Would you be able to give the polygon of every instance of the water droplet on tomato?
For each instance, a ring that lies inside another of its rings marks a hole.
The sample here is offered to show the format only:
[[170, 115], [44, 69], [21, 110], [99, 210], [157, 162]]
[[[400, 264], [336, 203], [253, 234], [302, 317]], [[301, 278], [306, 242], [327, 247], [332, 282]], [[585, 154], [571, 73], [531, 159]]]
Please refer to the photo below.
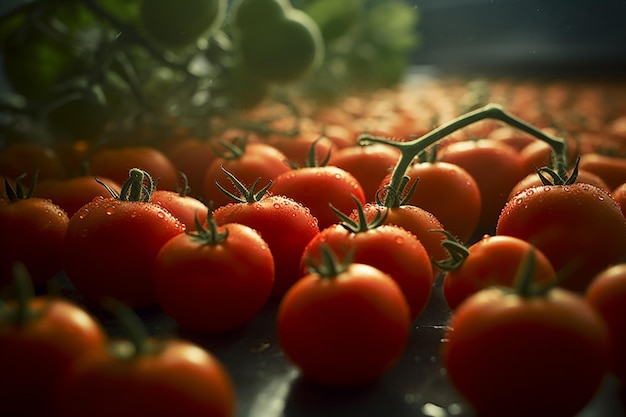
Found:
[[334, 178], [338, 180], [342, 179], [342, 175], [338, 173], [335, 173], [334, 176]]
[[400, 245], [404, 243], [404, 238], [401, 236], [396, 236], [394, 239], [395, 243]]
[[282, 207], [280, 203], [274, 203], [273, 206], [276, 209], [280, 209]]
[[522, 198], [518, 198], [516, 199], [515, 200], [515, 204], [520, 205], [523, 203], [523, 199]]
[[530, 196], [534, 194], [534, 190], [533, 189], [529, 189], [526, 191], [526, 195], [529, 196]]
[[157, 217], [160, 219], [164, 219], [165, 217], [165, 213], [161, 211], [157, 212]]
[[112, 205], [106, 209], [106, 213], [107, 215], [111, 215], [114, 214], [117, 208], [117, 205]]
[[551, 190], [551, 187], [550, 186], [546, 186], [542, 189], [546, 192], [547, 192]]

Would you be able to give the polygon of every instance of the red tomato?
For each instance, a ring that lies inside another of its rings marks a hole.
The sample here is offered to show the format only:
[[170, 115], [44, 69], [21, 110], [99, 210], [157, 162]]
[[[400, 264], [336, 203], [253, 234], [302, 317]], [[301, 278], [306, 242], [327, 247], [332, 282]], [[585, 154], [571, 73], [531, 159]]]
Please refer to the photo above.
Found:
[[607, 329], [601, 317], [578, 295], [562, 288], [554, 288], [542, 295], [523, 295], [509, 290], [492, 287], [478, 292], [466, 299], [454, 312], [442, 346], [441, 357], [451, 383], [480, 416], [529, 416], [538, 414], [553, 416], [574, 416], [588, 403], [599, 388], [607, 369], [606, 360], [609, 346]]
[[240, 141], [235, 141], [230, 154], [216, 158], [210, 165], [205, 173], [203, 195], [204, 201], [211, 202], [216, 209], [233, 201], [216, 186], [217, 181], [231, 193], [237, 194], [236, 188], [231, 184], [224, 170], [228, 171], [238, 178], [243, 184], [249, 187], [260, 177], [260, 182], [264, 184], [274, 179], [283, 173], [291, 171], [291, 168], [284, 162], [288, 159], [282, 152], [270, 145], [262, 143], [247, 143]]
[[339, 222], [338, 218], [331, 208], [330, 204], [342, 213], [348, 213], [357, 207], [353, 195], [360, 203], [365, 203], [365, 195], [362, 187], [356, 178], [348, 172], [340, 168], [328, 165], [326, 166], [318, 166], [304, 167], [288, 171], [276, 177], [270, 190], [275, 195], [283, 195], [301, 203], [310, 210], [317, 219], [320, 230]]
[[367, 383], [379, 377], [393, 365], [404, 351], [408, 340], [410, 325], [410, 311], [402, 292], [394, 280], [377, 268], [364, 264], [352, 263], [348, 265], [323, 266], [312, 271], [294, 284], [281, 301], [277, 315], [277, 333], [280, 344], [288, 359], [299, 368], [304, 377], [322, 384], [336, 386], [346, 386]]
[[[419, 207], [433, 214], [441, 223], [446, 230], [465, 243], [472, 237], [478, 223], [481, 212], [481, 197], [478, 185], [474, 179], [466, 170], [455, 164], [439, 161], [417, 163], [410, 165], [405, 174], [412, 179], [407, 183], [407, 188], [411, 188], [417, 179], [414, 194], [405, 203]], [[390, 172], [380, 185], [381, 189], [390, 182], [391, 178]]]
[[174, 339], [165, 341], [149, 341], [140, 353], [127, 340], [111, 341], [109, 348], [95, 349], [72, 367], [65, 376], [57, 392], [56, 410], [58, 415], [68, 417], [101, 417], [128, 414], [150, 416], [173, 416], [177, 415], [191, 417], [209, 416], [220, 417], [234, 417], [236, 410], [234, 386], [225, 368], [215, 357], [197, 345], [181, 340]]
[[621, 261], [626, 255], [626, 220], [618, 205], [607, 192], [589, 184], [576, 183], [572, 185], [540, 186], [527, 189], [519, 193], [506, 204], [498, 221], [497, 234], [513, 236], [528, 241], [546, 255], [557, 272], [566, 275], [561, 286], [578, 291], [583, 291], [595, 275], [609, 265]]
[[375, 197], [383, 179], [391, 171], [398, 161], [400, 154], [399, 149], [383, 144], [371, 144], [373, 145], [361, 146], [357, 145], [344, 148], [332, 153], [328, 165], [337, 166], [352, 174], [362, 186], [365, 194], [366, 200], [370, 202], [375, 201]]
[[626, 159], [608, 156], [597, 153], [584, 153], [580, 159], [580, 168], [590, 172], [594, 173], [604, 180], [611, 190], [615, 188], [626, 181]]
[[184, 177], [184, 185], [180, 191], [162, 190], [156, 189], [152, 195], [151, 202], [161, 206], [169, 211], [185, 225], [187, 231], [191, 231], [196, 230], [196, 217], [201, 225], [207, 220], [207, 206], [200, 200], [187, 194], [189, 190], [186, 177]]
[[3, 312], [0, 316], [0, 386], [0, 416], [26, 416], [49, 415], [57, 386], [62, 376], [75, 361], [89, 352], [102, 349], [105, 339], [104, 333], [95, 320], [84, 310], [69, 301], [43, 297], [27, 298], [25, 308], [21, 313], [26, 315], [21, 318], [17, 302], [12, 301], [3, 303]]
[[410, 307], [411, 313], [411, 320], [417, 318], [423, 311], [430, 298], [434, 278], [430, 260], [425, 248], [418, 238], [407, 230], [392, 224], [365, 226], [360, 230], [350, 230], [342, 224], [336, 224], [323, 230], [311, 240], [304, 250], [301, 260], [301, 269], [305, 275], [310, 262], [321, 262], [322, 256], [322, 246], [327, 245], [342, 262], [349, 256], [355, 262], [374, 266], [392, 277], [399, 285]]
[[[5, 190], [10, 197], [0, 199], [0, 265], [0, 287], [9, 283], [13, 265], [17, 260], [24, 264], [34, 284], [39, 285], [45, 283], [62, 271], [63, 267], [61, 259], [61, 246], [69, 221], [68, 215], [63, 209], [48, 199], [27, 196], [22, 186], [21, 190], [14, 188]], [[8, 182], [4, 184], [10, 186]]]
[[[167, 210], [156, 204], [150, 202], [151, 192], [145, 192], [149, 187], [144, 184], [144, 180], [148, 175], [140, 170], [132, 169], [130, 178], [122, 188], [123, 194], [117, 198], [97, 198], [77, 211], [69, 221], [61, 248], [62, 259], [66, 274], [77, 289], [88, 299], [98, 302], [104, 297], [112, 297], [133, 307], [141, 307], [156, 303], [152, 281], [152, 267], [158, 252], [167, 241], [184, 231], [185, 226]], [[125, 187], [128, 194], [124, 193]]]
[[476, 141], [455, 142], [444, 147], [440, 154], [440, 160], [457, 165], [466, 170], [475, 180], [479, 188], [481, 199], [481, 213], [475, 233], [479, 236], [493, 233], [500, 212], [506, 203], [510, 191], [526, 174], [520, 154], [509, 146], [496, 140], [481, 139]]
[[[524, 168], [527, 173], [534, 173], [535, 167], [539, 168], [552, 165], [552, 159], [553, 149], [550, 144], [542, 140], [537, 140], [525, 147], [519, 152], [522, 159]], [[573, 165], [578, 155], [578, 150], [574, 141], [571, 140], [567, 142], [567, 160], [568, 164]]]
[[161, 308], [182, 327], [196, 332], [211, 333], [228, 331], [242, 326], [258, 313], [266, 303], [271, 293], [274, 281], [274, 262], [271, 251], [267, 244], [255, 230], [245, 225], [233, 223], [217, 226], [213, 218], [209, 215], [208, 226], [199, 228], [196, 232], [179, 234], [163, 245], [155, 259], [152, 276], [156, 298]]
[[98, 177], [108, 178], [120, 184], [124, 183], [128, 177], [129, 169], [136, 168], [149, 172], [153, 177], [157, 183], [160, 189], [175, 190], [178, 184], [178, 173], [174, 165], [162, 151], [150, 146], [129, 146], [117, 148], [101, 148], [94, 151], [88, 159], [88, 168], [89, 174]]
[[0, 150], [0, 174], [10, 178], [16, 178], [25, 173], [31, 173], [38, 172], [38, 179], [42, 180], [55, 178], [56, 179], [67, 177], [68, 173], [63, 165], [59, 156], [53, 148], [37, 143], [20, 141], [12, 143]]
[[190, 195], [197, 197], [202, 195], [204, 188], [204, 181], [206, 172], [209, 166], [217, 156], [213, 148], [214, 142], [210, 140], [204, 140], [196, 138], [187, 138], [175, 142], [168, 150], [166, 154], [179, 172], [183, 172], [186, 175], [190, 189]]
[[[511, 199], [520, 192], [526, 189], [544, 185], [538, 174], [535, 172], [530, 174], [529, 174], [517, 183], [512, 189], [509, 194], [509, 199]], [[597, 175], [585, 170], [578, 170], [575, 182], [590, 184], [608, 192], [611, 190], [606, 183]], [[569, 174], [571, 174], [570, 170]]]
[[81, 176], [72, 178], [44, 180], [38, 183], [34, 190], [34, 196], [49, 199], [63, 209], [70, 217], [81, 207], [97, 197], [107, 197], [111, 195], [102, 184], [106, 184], [109, 188], [118, 193], [121, 189], [121, 185], [107, 178], [98, 178], [97, 182], [95, 176]]
[[505, 125], [496, 128], [488, 133], [486, 137], [488, 139], [494, 139], [503, 142], [517, 150], [519, 152], [528, 145], [536, 141], [536, 138], [513, 127]]
[[288, 162], [295, 165], [300, 166], [304, 165], [310, 156], [311, 148], [314, 147], [315, 158], [319, 161], [324, 160], [328, 155], [332, 155], [337, 147], [330, 139], [309, 130], [296, 137], [274, 135], [267, 138], [267, 143], [275, 147], [285, 155]]
[[467, 298], [478, 291], [491, 286], [514, 287], [516, 283], [517, 273], [528, 254], [528, 250], [534, 250], [535, 260], [531, 272], [531, 279], [533, 283], [547, 285], [555, 282], [557, 278], [556, 273], [550, 262], [543, 253], [535, 249], [527, 241], [509, 236], [492, 236], [486, 235], [481, 239], [467, 248], [468, 252], [460, 265], [446, 272], [443, 279], [443, 293], [449, 307], [454, 310]]
[[271, 250], [274, 259], [275, 269], [275, 276], [273, 294], [274, 298], [280, 298], [295, 281], [300, 278], [300, 258], [308, 242], [319, 233], [317, 220], [308, 209], [300, 203], [286, 197], [278, 195], [270, 195], [263, 191], [248, 190], [240, 183], [242, 197], [240, 201], [230, 203], [215, 210], [214, 217], [217, 224], [238, 223], [248, 226], [258, 231]]
[[611, 341], [611, 354], [610, 359], [611, 367], [611, 371], [621, 380], [622, 384], [626, 383], [626, 357], [623, 352], [626, 352], [626, 334], [624, 330], [626, 327], [626, 263], [620, 263], [609, 267], [598, 274], [593, 280], [588, 287], [585, 296], [586, 300], [592, 307], [598, 311], [605, 321], [608, 327]]

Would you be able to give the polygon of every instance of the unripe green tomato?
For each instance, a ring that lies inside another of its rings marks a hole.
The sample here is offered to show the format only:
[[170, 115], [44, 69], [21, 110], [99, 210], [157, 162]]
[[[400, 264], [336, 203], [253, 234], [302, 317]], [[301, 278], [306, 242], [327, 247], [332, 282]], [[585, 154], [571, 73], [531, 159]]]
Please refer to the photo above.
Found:
[[321, 64], [324, 54], [324, 42], [319, 28], [307, 14], [297, 9], [292, 9], [285, 13], [285, 18], [276, 21], [271, 25], [260, 27], [256, 30], [241, 30], [240, 49], [244, 65], [250, 70], [269, 82], [286, 83], [298, 80]]
[[146, 32], [156, 41], [169, 48], [181, 48], [192, 44], [201, 36], [222, 24], [228, 0], [143, 0], [140, 5], [139, 14], [141, 23]]
[[233, 19], [234, 23], [240, 30], [247, 31], [252, 30], [259, 26], [271, 25], [275, 21], [280, 20], [284, 18], [285, 11], [293, 9], [291, 3], [287, 0], [236, 0], [233, 7]]

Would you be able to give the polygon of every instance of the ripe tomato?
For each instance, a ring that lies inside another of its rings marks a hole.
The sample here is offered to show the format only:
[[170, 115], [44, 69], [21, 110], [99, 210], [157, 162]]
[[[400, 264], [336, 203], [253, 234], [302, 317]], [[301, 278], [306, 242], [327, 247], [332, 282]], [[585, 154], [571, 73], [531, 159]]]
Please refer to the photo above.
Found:
[[110, 196], [109, 192], [102, 186], [102, 182], [118, 194], [120, 191], [121, 185], [107, 178], [99, 178], [97, 179], [93, 176], [86, 175], [70, 178], [45, 180], [37, 184], [34, 190], [34, 196], [41, 198], [49, 199], [60, 207], [71, 217], [77, 210], [98, 196], [106, 197]]
[[626, 381], [626, 357], [624, 353], [626, 350], [626, 334], [623, 332], [626, 327], [626, 263], [620, 263], [609, 267], [598, 274], [589, 285], [585, 294], [585, 298], [590, 305], [599, 312], [607, 324], [609, 331], [611, 343], [610, 370], [619, 378], [623, 385]]
[[494, 236], [486, 235], [481, 239], [467, 248], [467, 252], [459, 262], [446, 272], [443, 278], [443, 293], [449, 307], [454, 310], [467, 298], [478, 291], [491, 286], [498, 286], [511, 288], [516, 285], [517, 273], [527, 256], [529, 249], [534, 251], [535, 260], [530, 274], [532, 283], [547, 285], [555, 282], [557, 277], [553, 267], [544, 254], [534, 248], [524, 240], [509, 236]]
[[152, 281], [152, 267], [157, 253], [168, 240], [184, 231], [185, 226], [167, 210], [156, 204], [150, 202], [152, 187], [143, 182], [150, 177], [146, 172], [132, 168], [130, 178], [122, 187], [122, 192], [118, 197], [97, 198], [85, 205], [74, 214], [70, 220], [61, 247], [61, 256], [66, 274], [75, 287], [89, 300], [99, 302], [105, 297], [112, 297], [134, 307], [141, 307], [156, 303]]
[[355, 197], [361, 204], [365, 203], [365, 195], [362, 187], [356, 178], [348, 172], [338, 167], [328, 165], [324, 166], [307, 166], [291, 170], [276, 177], [270, 190], [275, 195], [283, 195], [301, 203], [310, 210], [317, 219], [320, 230], [339, 222], [339, 218], [331, 208], [331, 203], [339, 212], [348, 213], [356, 208]]
[[363, 187], [365, 195], [367, 201], [371, 202], [375, 201], [376, 194], [384, 178], [393, 168], [397, 162], [400, 154], [398, 149], [382, 144], [374, 144], [370, 145], [362, 146], [357, 145], [346, 147], [332, 153], [328, 164], [339, 167], [352, 174]]
[[216, 186], [217, 181], [226, 189], [236, 195], [237, 190], [230, 182], [225, 170], [237, 177], [245, 185], [250, 187], [260, 176], [262, 184], [273, 180], [281, 174], [290, 171], [289, 166], [285, 164], [287, 157], [282, 152], [270, 145], [263, 143], [245, 143], [245, 140], [235, 139], [232, 145], [228, 145], [228, 151], [217, 158], [210, 164], [205, 172], [204, 180], [203, 197], [206, 202], [212, 202], [215, 209], [233, 201]]
[[286, 157], [286, 161], [291, 165], [300, 166], [305, 165], [310, 155], [311, 150], [315, 153], [316, 160], [321, 161], [334, 153], [336, 146], [331, 140], [312, 131], [300, 133], [300, 136], [293, 137], [281, 135], [272, 135], [267, 138], [266, 143], [270, 144], [282, 152]]
[[150, 173], [157, 182], [160, 189], [175, 190], [178, 183], [178, 173], [173, 164], [163, 152], [151, 146], [128, 146], [117, 148], [102, 148], [94, 150], [88, 159], [88, 168], [89, 174], [98, 177], [108, 178], [120, 184], [124, 183], [128, 177], [129, 170], [133, 168], [138, 168]]
[[12, 267], [15, 262], [19, 261], [24, 264], [34, 284], [39, 285], [45, 283], [62, 271], [63, 267], [61, 259], [61, 243], [69, 223], [69, 217], [63, 209], [48, 199], [33, 197], [25, 191], [18, 179], [15, 189], [11, 186], [9, 181], [5, 179], [7, 198], [0, 198], [0, 257], [0, 287], [6, 284], [10, 281]]
[[[542, 185], [543, 183], [540, 176], [535, 172], [531, 174], [529, 174], [518, 182], [511, 190], [509, 194], [509, 199], [513, 198], [518, 193], [526, 189]], [[578, 169], [575, 182], [590, 184], [609, 192], [611, 190], [603, 179], [595, 174], [588, 171]], [[571, 171], [569, 173], [571, 176]]]
[[180, 187], [180, 191], [162, 190], [158, 189], [153, 192], [151, 202], [159, 205], [165, 208], [184, 224], [187, 231], [192, 231], [196, 229], [196, 217], [201, 224], [205, 222], [207, 217], [207, 207], [203, 202], [196, 198], [188, 195], [190, 189], [187, 183], [187, 179], [185, 175], [181, 173], [183, 185]]
[[339, 260], [344, 261], [350, 257], [355, 262], [366, 264], [376, 267], [390, 276], [398, 283], [410, 307], [412, 321], [421, 314], [430, 298], [434, 278], [430, 260], [427, 252], [420, 240], [410, 232], [401, 227], [390, 224], [380, 224], [378, 220], [366, 221], [355, 223], [343, 222], [324, 229], [308, 243], [303, 252], [301, 259], [301, 271], [305, 274], [310, 262], [321, 262], [323, 254], [322, 247], [327, 246], [335, 253]]
[[581, 170], [585, 170], [594, 173], [603, 179], [611, 190], [615, 188], [626, 181], [626, 160], [622, 158], [618, 158], [604, 155], [593, 152], [582, 154], [579, 162]]
[[34, 297], [30, 294], [23, 294], [25, 304], [19, 307], [20, 301], [10, 300], [3, 301], [3, 308], [0, 317], [0, 366], [3, 370], [0, 374], [0, 414], [4, 416], [24, 416], [49, 415], [56, 388], [62, 376], [74, 362], [92, 350], [100, 350], [104, 344], [105, 334], [98, 324], [86, 311], [69, 301], [44, 296]]
[[61, 161], [60, 157], [54, 149], [50, 147], [36, 143], [23, 141], [11, 143], [0, 151], [0, 174], [13, 179], [18, 177], [26, 173], [31, 173], [38, 172], [38, 180], [53, 179], [59, 179], [67, 177], [67, 172]]
[[379, 377], [392, 366], [404, 351], [408, 339], [410, 324], [410, 310], [401, 290], [394, 280], [378, 269], [369, 265], [348, 262], [340, 264], [329, 256], [329, 250], [319, 264], [313, 264], [312, 271], [294, 284], [285, 295], [279, 306], [276, 325], [279, 342], [286, 355], [300, 370], [304, 377], [325, 385], [344, 386], [367, 383]]
[[204, 178], [208, 167], [217, 156], [214, 151], [212, 141], [195, 138], [186, 138], [174, 142], [168, 149], [166, 154], [178, 171], [184, 173], [187, 178], [191, 196], [198, 197], [202, 195], [204, 187]]
[[583, 291], [595, 275], [609, 265], [621, 261], [626, 255], [626, 220], [618, 205], [607, 192], [589, 184], [576, 183], [571, 185], [540, 186], [524, 190], [511, 199], [503, 209], [497, 225], [497, 234], [513, 236], [528, 241], [547, 256], [556, 271], [566, 277], [560, 285], [578, 291]]
[[[477, 227], [481, 212], [481, 196], [478, 185], [474, 179], [466, 170], [455, 164], [440, 161], [412, 163], [404, 174], [411, 179], [407, 184], [407, 188], [411, 187], [417, 182], [412, 196], [405, 203], [417, 206], [433, 214], [446, 230], [463, 242], [469, 241]], [[390, 182], [391, 174], [389, 172], [378, 188], [382, 188]]]
[[496, 140], [483, 139], [475, 141], [464, 141], [452, 143], [442, 148], [439, 160], [457, 165], [466, 170], [475, 180], [479, 188], [481, 199], [481, 212], [476, 231], [476, 235], [481, 236], [486, 233], [490, 234], [494, 232], [498, 217], [508, 198], [509, 193], [513, 186], [525, 176], [526, 172], [519, 153], [509, 146]]
[[308, 209], [300, 203], [281, 195], [270, 195], [265, 192], [267, 189], [256, 192], [253, 188], [247, 189], [233, 176], [232, 180], [236, 182], [242, 196], [240, 200], [221, 207], [215, 210], [214, 217], [217, 224], [238, 223], [248, 226], [258, 231], [271, 250], [274, 259], [275, 269], [275, 276], [272, 294], [275, 298], [280, 298], [295, 281], [300, 278], [300, 259], [305, 247], [319, 232], [317, 220]]
[[179, 415], [198, 416], [234, 417], [236, 410], [234, 386], [226, 369], [213, 355], [195, 344], [179, 339], [155, 340], [148, 337], [140, 333], [133, 335], [133, 342], [126, 339], [112, 340], [102, 348], [92, 350], [67, 371], [56, 392], [55, 410], [58, 415], [73, 417], [90, 415], [94, 417], [118, 415], [130, 412], [136, 415], [165, 416]]
[[518, 292], [492, 287], [478, 292], [466, 299], [455, 311], [450, 321], [441, 352], [441, 358], [452, 384], [480, 416], [528, 416], [537, 414], [555, 416], [573, 416], [587, 404], [598, 389], [606, 373], [609, 344], [607, 328], [599, 314], [578, 295], [562, 288], [554, 288], [541, 295], [522, 295]]
[[255, 230], [242, 224], [230, 223], [218, 226], [209, 212], [207, 227], [200, 226], [195, 232], [179, 234], [163, 245], [155, 259], [152, 276], [157, 301], [164, 311], [169, 315], [183, 328], [198, 332], [209, 333], [229, 331], [242, 326], [252, 318], [263, 308], [271, 293], [274, 281], [274, 260], [267, 244]]

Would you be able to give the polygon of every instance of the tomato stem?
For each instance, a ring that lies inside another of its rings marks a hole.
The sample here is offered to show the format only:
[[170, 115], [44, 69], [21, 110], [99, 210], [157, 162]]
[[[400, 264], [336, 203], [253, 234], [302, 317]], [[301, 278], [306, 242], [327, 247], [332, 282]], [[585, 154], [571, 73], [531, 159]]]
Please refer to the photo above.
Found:
[[347, 254], [343, 262], [341, 262], [331, 248], [327, 243], [321, 243], [319, 247], [321, 255], [321, 260], [319, 263], [315, 263], [312, 259], [310, 254], [308, 254], [307, 262], [310, 272], [317, 274], [322, 278], [326, 279], [335, 277], [346, 271], [348, 267], [352, 262], [353, 256], [353, 252], [351, 251]]
[[223, 232], [219, 232], [219, 228], [214, 218], [213, 207], [212, 202], [209, 202], [208, 207], [207, 223], [206, 227], [201, 223], [196, 214], [195, 218], [196, 232], [186, 231], [185, 232], [189, 237], [200, 244], [213, 245], [217, 245], [226, 240], [229, 234], [228, 227]]
[[363, 145], [375, 143], [381, 143], [393, 146], [402, 153], [393, 171], [384, 202], [385, 206], [392, 208], [401, 205], [403, 190], [402, 186], [406, 171], [415, 158], [423, 151], [443, 138], [461, 129], [481, 120], [490, 118], [502, 121], [547, 143], [552, 147], [557, 160], [556, 165], [558, 174], [566, 176], [565, 149], [566, 144], [563, 139], [550, 136], [530, 124], [507, 113], [501, 106], [494, 104], [489, 104], [483, 107], [460, 116], [445, 124], [411, 141], [403, 142], [398, 142], [385, 138], [363, 134], [358, 137], [358, 144]]
[[120, 301], [111, 298], [107, 298], [102, 301], [103, 307], [114, 315], [125, 331], [134, 348], [134, 351], [132, 357], [136, 357], [150, 352], [148, 341], [149, 339], [149, 334], [143, 322], [132, 309]]
[[442, 261], [433, 260], [433, 261], [437, 267], [444, 271], [451, 271], [460, 268], [470, 254], [469, 249], [464, 245], [453, 235], [448, 231], [444, 229], [431, 229], [430, 232], [435, 232], [442, 233], [447, 237], [440, 244], [446, 249], [449, 254], [448, 258]]
[[21, 326], [27, 323], [33, 317], [33, 313], [29, 307], [30, 300], [34, 297], [34, 289], [28, 271], [23, 263], [17, 261], [12, 268], [13, 279], [17, 300], [17, 307], [11, 321], [17, 326]]

